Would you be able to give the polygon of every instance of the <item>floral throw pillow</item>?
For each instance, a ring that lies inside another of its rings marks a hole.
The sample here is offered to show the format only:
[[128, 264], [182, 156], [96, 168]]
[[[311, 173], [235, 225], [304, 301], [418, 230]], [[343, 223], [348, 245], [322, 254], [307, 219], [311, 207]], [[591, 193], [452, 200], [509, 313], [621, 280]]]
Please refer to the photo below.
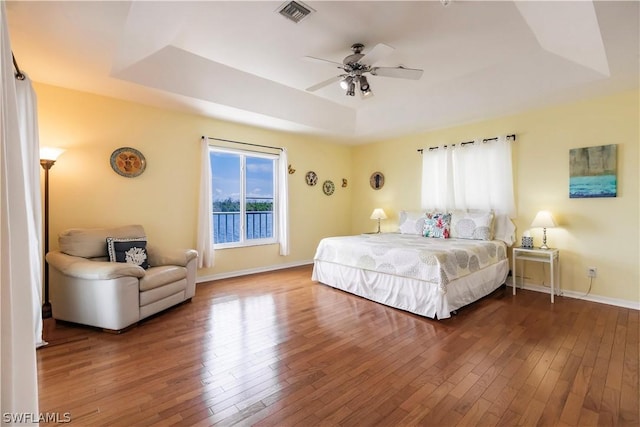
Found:
[[442, 238], [446, 239], [450, 237], [450, 233], [451, 213], [428, 213], [424, 223], [423, 236], [433, 238]]
[[110, 262], [123, 262], [137, 265], [145, 269], [149, 268], [146, 249], [146, 238], [119, 238], [107, 237], [107, 245]]

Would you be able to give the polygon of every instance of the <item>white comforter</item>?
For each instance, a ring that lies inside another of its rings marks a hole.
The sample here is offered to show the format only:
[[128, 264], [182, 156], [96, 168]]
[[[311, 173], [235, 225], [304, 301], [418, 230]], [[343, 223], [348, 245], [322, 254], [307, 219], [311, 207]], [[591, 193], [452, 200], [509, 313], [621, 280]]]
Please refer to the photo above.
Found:
[[446, 292], [446, 286], [452, 280], [463, 277], [507, 258], [506, 245], [501, 241], [486, 241], [459, 239], [437, 239], [405, 234], [384, 233], [382, 234], [366, 234], [354, 236], [333, 237], [322, 239], [317, 249], [314, 259], [397, 276], [417, 279], [437, 284], [442, 292]]

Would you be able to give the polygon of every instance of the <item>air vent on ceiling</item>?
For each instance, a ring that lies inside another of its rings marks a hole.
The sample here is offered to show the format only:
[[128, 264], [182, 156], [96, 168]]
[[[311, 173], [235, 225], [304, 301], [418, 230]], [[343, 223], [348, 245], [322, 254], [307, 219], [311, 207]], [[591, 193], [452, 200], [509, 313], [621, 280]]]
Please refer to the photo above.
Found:
[[313, 12], [314, 10], [300, 2], [291, 1], [284, 4], [278, 9], [278, 13], [296, 23], [299, 23], [303, 19]]

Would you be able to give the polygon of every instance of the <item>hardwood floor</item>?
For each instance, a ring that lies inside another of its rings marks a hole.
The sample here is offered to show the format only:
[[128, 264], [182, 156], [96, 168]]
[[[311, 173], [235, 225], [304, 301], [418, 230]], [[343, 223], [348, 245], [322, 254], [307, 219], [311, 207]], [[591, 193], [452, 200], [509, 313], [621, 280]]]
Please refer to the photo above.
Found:
[[311, 266], [199, 284], [193, 301], [165, 312], [118, 336], [86, 328], [57, 325], [72, 340], [37, 350], [41, 412], [70, 414], [72, 425], [138, 426], [275, 425], [323, 425], [544, 426], [639, 425], [639, 311], [559, 297], [552, 306], [547, 295], [523, 290], [515, 296], [503, 288], [441, 322], [395, 310], [310, 281]]

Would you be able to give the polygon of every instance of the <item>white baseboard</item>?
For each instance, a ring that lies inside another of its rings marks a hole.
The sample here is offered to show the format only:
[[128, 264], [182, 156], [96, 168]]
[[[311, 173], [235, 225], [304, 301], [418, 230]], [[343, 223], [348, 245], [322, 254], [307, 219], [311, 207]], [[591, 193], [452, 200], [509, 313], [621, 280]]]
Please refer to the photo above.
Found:
[[253, 274], [290, 268], [313, 264], [313, 260], [305, 260], [296, 262], [288, 263], [256, 268], [240, 270], [229, 272], [221, 273], [205, 276], [198, 276], [196, 279], [196, 283], [200, 283], [235, 277], [243, 276]]
[[[592, 294], [585, 294], [581, 292], [561, 289], [561, 296], [577, 299], [627, 308], [636, 310], [640, 310], [640, 302], [612, 298], [604, 296]], [[523, 288], [528, 290], [550, 294], [550, 287], [534, 284], [525, 280]], [[510, 287], [512, 286], [512, 277], [508, 277], [506, 285]], [[518, 282], [519, 285], [517, 289], [520, 289], [520, 279], [519, 277]]]

